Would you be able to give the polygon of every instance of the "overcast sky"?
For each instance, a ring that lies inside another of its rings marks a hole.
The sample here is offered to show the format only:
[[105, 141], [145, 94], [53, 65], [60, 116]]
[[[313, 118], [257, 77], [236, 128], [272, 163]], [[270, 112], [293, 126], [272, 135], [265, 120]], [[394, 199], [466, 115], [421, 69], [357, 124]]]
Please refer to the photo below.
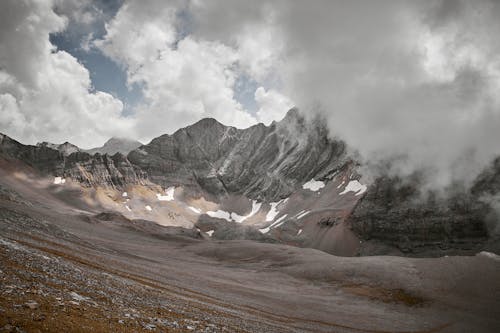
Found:
[[44, 140], [57, 143], [68, 141], [86, 148], [100, 145], [111, 136], [125, 136], [146, 142], [156, 136], [173, 131], [205, 117], [213, 117], [225, 124], [240, 127], [281, 119], [288, 109], [296, 104], [305, 116], [319, 112], [326, 116], [332, 136], [340, 137], [368, 159], [406, 155], [411, 170], [417, 165], [431, 165], [436, 171], [447, 169], [444, 182], [458, 175], [472, 174], [500, 151], [500, 1], [377, 1], [276, 1], [196, 0], [188, 1], [138, 0], [2, 0], [0, 6], [0, 131], [28, 144]]

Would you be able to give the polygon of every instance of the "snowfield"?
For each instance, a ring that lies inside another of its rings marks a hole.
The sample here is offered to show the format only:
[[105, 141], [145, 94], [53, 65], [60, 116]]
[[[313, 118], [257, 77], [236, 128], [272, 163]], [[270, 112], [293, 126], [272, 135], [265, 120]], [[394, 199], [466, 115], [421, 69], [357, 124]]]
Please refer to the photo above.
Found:
[[300, 219], [310, 213], [310, 211], [306, 211], [301, 213], [297, 216], [297, 219]]
[[61, 177], [55, 177], [53, 183], [59, 185], [61, 185], [65, 183], [65, 179]]
[[275, 218], [279, 213], [279, 212], [277, 208], [282, 204], [286, 203], [288, 200], [288, 198], [287, 198], [279, 201], [270, 203], [271, 207], [269, 211], [266, 216], [266, 221], [269, 222], [274, 220]]
[[161, 201], [173, 201], [174, 199], [174, 197], [175, 187], [169, 187], [169, 188], [165, 190], [166, 195], [159, 194], [161, 193], [156, 194], [158, 200]]
[[354, 192], [356, 197], [357, 196], [362, 194], [367, 191], [367, 186], [363, 184], [359, 183], [359, 181], [355, 180], [351, 180], [345, 188], [345, 190], [338, 194], [341, 195], [345, 194], [349, 192]]
[[284, 220], [287, 216], [287, 214], [285, 214], [279, 218], [273, 223], [269, 226], [265, 228], [259, 229], [260, 232], [264, 234], [268, 232], [271, 228], [275, 228], [280, 226], [285, 222]]
[[219, 218], [224, 219], [230, 222], [232, 221], [230, 213], [222, 210], [218, 210], [216, 211], [207, 211], [206, 214], [210, 216], [215, 218]]
[[257, 213], [260, 209], [262, 205], [262, 203], [259, 203], [255, 200], [253, 200], [252, 203], [252, 208], [251, 212], [247, 215], [246, 216], [242, 216], [234, 212], [230, 215], [232, 219], [236, 222], [241, 223], [245, 220], [251, 217]]
[[303, 190], [304, 189], [307, 189], [311, 191], [315, 192], [324, 187], [325, 185], [326, 184], [322, 181], [317, 181], [313, 179], [310, 180], [310, 181], [302, 185]]
[[191, 206], [188, 206], [188, 208], [192, 211], [197, 214], [201, 214], [201, 210]]

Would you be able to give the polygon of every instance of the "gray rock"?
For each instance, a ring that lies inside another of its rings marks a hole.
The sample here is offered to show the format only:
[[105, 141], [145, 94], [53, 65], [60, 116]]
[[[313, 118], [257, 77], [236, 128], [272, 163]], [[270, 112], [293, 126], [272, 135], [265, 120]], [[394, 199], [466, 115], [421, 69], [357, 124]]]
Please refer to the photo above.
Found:
[[145, 182], [146, 174], [141, 170], [130, 163], [125, 156], [119, 153], [112, 156], [99, 154], [91, 155], [84, 152], [78, 151], [68, 154], [52, 148], [47, 144], [40, 144], [36, 146], [24, 145], [12, 139], [5, 135], [0, 134], [0, 155], [7, 158], [19, 160], [34, 168], [43, 174], [56, 176], [69, 177], [85, 186], [94, 186], [98, 185], [103, 186], [118, 187], [130, 184], [140, 184]]
[[39, 304], [35, 301], [29, 301], [25, 303], [24, 302], [24, 306], [29, 309], [34, 310], [39, 308]]
[[112, 155], [119, 153], [126, 155], [131, 151], [136, 149], [142, 145], [142, 143], [138, 141], [125, 138], [121, 138], [113, 137], [106, 142], [105, 142], [103, 146], [101, 147], [91, 149], [84, 151], [92, 155], [96, 153]]
[[195, 193], [203, 190], [216, 195], [231, 193], [243, 194], [253, 199], [271, 201], [287, 196], [300, 185], [312, 178], [321, 179], [327, 178], [348, 161], [344, 142], [329, 139], [327, 129], [319, 119], [309, 122], [300, 116], [293, 108], [281, 122], [274, 122], [269, 126], [258, 124], [246, 129], [238, 129], [222, 125], [214, 119], [204, 119], [173, 134], [160, 136], [149, 143], [128, 154], [128, 159], [147, 173], [151, 181], [162, 186], [181, 185]]
[[80, 148], [75, 145], [68, 142], [66, 142], [62, 144], [55, 144], [47, 142], [40, 142], [42, 143], [37, 143], [36, 147], [42, 147], [49, 148], [60, 151], [62, 154], [66, 156], [71, 154], [75, 152], [78, 152], [83, 151]]
[[[444, 196], [431, 192], [423, 197], [420, 192], [420, 177], [416, 175], [407, 179], [385, 176], [378, 178], [369, 188], [366, 195], [358, 204], [348, 220], [354, 232], [364, 240], [364, 250], [361, 254], [385, 254], [393, 251], [381, 245], [397, 248], [404, 253], [418, 255], [439, 255], [447, 251], [458, 254], [469, 254], [476, 253], [487, 240], [488, 234], [485, 222], [485, 218], [489, 210], [489, 206], [478, 200], [478, 196], [461, 187], [451, 187], [447, 189], [448, 194]], [[371, 252], [375, 249], [383, 250]]]

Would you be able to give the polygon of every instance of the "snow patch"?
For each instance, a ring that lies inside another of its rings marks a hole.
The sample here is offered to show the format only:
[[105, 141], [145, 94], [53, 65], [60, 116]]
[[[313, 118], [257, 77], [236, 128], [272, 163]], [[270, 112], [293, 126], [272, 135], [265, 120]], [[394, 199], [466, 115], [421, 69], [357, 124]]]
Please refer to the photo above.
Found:
[[251, 217], [257, 213], [260, 210], [262, 203], [259, 203], [255, 200], [253, 200], [252, 203], [252, 208], [251, 212], [247, 215], [246, 216], [242, 216], [234, 212], [230, 215], [232, 219], [236, 222], [241, 223], [245, 220]]
[[367, 186], [363, 184], [359, 183], [359, 181], [355, 180], [351, 180], [345, 188], [345, 190], [338, 194], [341, 195], [345, 194], [349, 192], [354, 192], [356, 196], [360, 195], [366, 191], [367, 190]]
[[277, 208], [278, 206], [287, 202], [288, 200], [288, 198], [284, 199], [283, 199], [277, 202], [274, 202], [270, 203], [271, 207], [269, 211], [266, 216], [266, 221], [269, 222], [274, 220], [275, 218], [279, 213], [278, 209]]
[[272, 228], [276, 228], [280, 226], [285, 222], [284, 220], [287, 216], [287, 214], [285, 214], [279, 218], [273, 223], [269, 226], [265, 228], [259, 229], [260, 232], [265, 234], [266, 233]]
[[162, 195], [161, 193], [156, 194], [157, 197], [159, 201], [173, 201], [174, 199], [174, 197], [175, 187], [169, 187], [169, 188], [165, 190], [166, 195]]
[[205, 233], [208, 234], [211, 238], [212, 236], [212, 235], [214, 232], [214, 230], [210, 230]]
[[306, 211], [297, 216], [297, 219], [300, 219], [310, 213], [310, 211]]
[[228, 212], [220, 210], [216, 210], [218, 211], [207, 211], [206, 214], [210, 216], [215, 218], [219, 218], [224, 219], [230, 222], [232, 221], [231, 216], [232, 215]]
[[284, 220], [287, 216], [287, 214], [286, 214], [282, 216], [271, 225], [272, 228], [276, 228], [280, 226], [285, 222]]
[[191, 206], [188, 206], [188, 208], [192, 211], [197, 214], [201, 214], [201, 210]]
[[152, 211], [152, 210], [151, 206], [147, 205], [145, 207], [146, 210], [151, 211]]
[[125, 207], [128, 211], [132, 211], [130, 207], [127, 205], [125, 205]]
[[295, 217], [299, 216], [300, 215], [306, 211], [307, 210], [301, 210], [300, 212], [295, 215]]
[[301, 234], [303, 230], [301, 229], [300, 229], [297, 234], [297, 236]]
[[55, 177], [53, 183], [59, 185], [61, 185], [65, 183], [65, 179], [61, 177]]
[[317, 181], [313, 179], [310, 180], [310, 181], [302, 185], [303, 190], [304, 189], [307, 189], [311, 191], [315, 192], [324, 187], [325, 185], [326, 184], [322, 181]]
[[341, 188], [343, 186], [345, 182], [343, 180], [337, 187], [337, 189]]
[[259, 229], [260, 232], [264, 234], [268, 233], [270, 229], [270, 227], [266, 227], [266, 228]]
[[122, 195], [122, 197], [127, 197], [128, 195], [128, 193], [127, 192], [123, 192]]

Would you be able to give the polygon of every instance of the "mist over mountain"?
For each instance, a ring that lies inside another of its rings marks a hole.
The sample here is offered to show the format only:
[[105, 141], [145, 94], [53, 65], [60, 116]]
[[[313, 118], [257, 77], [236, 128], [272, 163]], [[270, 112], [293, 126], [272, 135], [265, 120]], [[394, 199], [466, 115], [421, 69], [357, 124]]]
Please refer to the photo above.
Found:
[[[500, 191], [498, 180], [500, 170], [496, 163], [487, 166], [469, 187], [459, 183], [435, 190], [427, 187], [425, 169], [403, 177], [391, 171], [391, 165], [366, 177], [364, 173], [370, 170], [343, 141], [333, 140], [322, 118], [306, 119], [295, 109], [291, 109], [283, 119], [268, 126], [260, 124], [244, 129], [226, 126], [213, 119], [203, 119], [170, 135], [163, 135], [125, 154], [77, 150], [71, 153], [61, 145], [40, 144], [36, 146], [25, 146], [5, 136], [2, 141], [2, 154], [6, 157], [17, 159], [48, 175], [70, 180], [90, 189], [101, 188], [125, 192], [131, 186], [164, 189], [171, 191], [182, 191], [183, 202], [202, 199], [218, 203], [217, 213], [203, 214], [201, 207], [189, 206], [202, 215], [198, 227], [209, 225], [215, 232], [214, 237], [239, 237], [234, 223], [250, 213], [247, 222], [256, 230], [264, 230], [277, 242], [293, 239], [303, 246], [312, 246], [334, 254], [353, 255], [359, 254], [370, 255], [397, 251], [411, 255], [432, 255], [445, 251], [456, 253], [476, 252], [483, 247], [498, 252], [498, 214], [496, 196]], [[124, 143], [140, 145], [132, 141], [112, 139], [104, 146], [112, 152]], [[319, 230], [298, 232], [306, 225], [314, 226]], [[339, 227], [352, 236], [338, 237]], [[222, 235], [217, 229], [229, 231], [233, 236]], [[267, 216], [256, 217], [267, 206]], [[131, 206], [118, 208], [127, 214]], [[273, 213], [274, 207], [279, 205], [282, 209]], [[215, 222], [207, 223], [216, 216]], [[221, 223], [225, 219], [231, 224]]]
[[138, 141], [126, 138], [121, 138], [113, 137], [106, 141], [103, 146], [86, 150], [90, 154], [94, 154], [96, 153], [113, 155], [119, 152], [120, 153], [125, 155], [129, 153], [130, 151], [134, 150], [142, 145], [142, 143]]

